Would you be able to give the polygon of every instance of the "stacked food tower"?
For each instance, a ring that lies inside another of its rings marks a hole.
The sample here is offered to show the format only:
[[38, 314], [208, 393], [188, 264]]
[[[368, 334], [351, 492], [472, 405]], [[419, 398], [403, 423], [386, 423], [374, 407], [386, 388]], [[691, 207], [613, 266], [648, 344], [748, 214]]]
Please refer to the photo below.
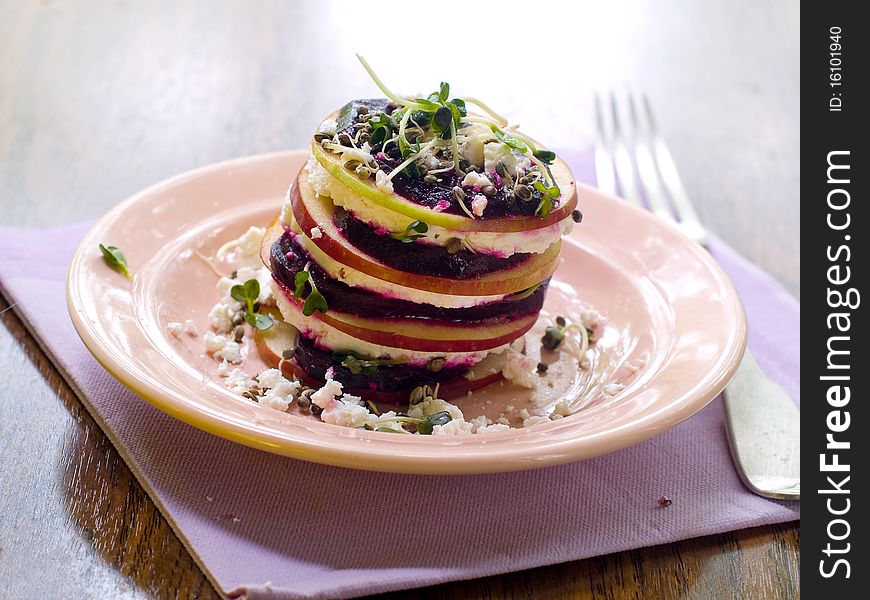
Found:
[[[313, 138], [310, 157], [293, 184], [281, 213], [263, 242], [264, 260], [272, 271], [278, 307], [284, 320], [298, 330], [295, 347], [284, 353], [283, 367], [313, 386], [329, 377], [342, 382], [346, 391], [372, 400], [405, 403], [414, 388], [439, 385], [441, 398], [454, 398], [501, 378], [500, 368], [471, 370], [476, 364], [519, 348], [518, 341], [534, 325], [543, 304], [549, 280], [558, 264], [561, 238], [579, 218], [573, 176], [561, 160], [520, 133], [476, 99], [450, 99], [447, 83], [426, 98], [408, 99], [394, 95], [373, 76], [388, 98], [351, 101], [322, 122]], [[481, 108], [482, 116], [473, 115], [466, 109], [471, 103]]]

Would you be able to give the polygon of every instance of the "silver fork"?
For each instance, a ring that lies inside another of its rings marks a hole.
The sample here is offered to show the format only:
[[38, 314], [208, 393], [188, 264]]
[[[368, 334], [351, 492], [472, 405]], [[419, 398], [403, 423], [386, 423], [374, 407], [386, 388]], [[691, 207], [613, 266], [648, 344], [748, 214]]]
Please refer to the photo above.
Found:
[[[647, 96], [627, 92], [622, 100], [612, 91], [605, 100], [595, 95], [596, 130], [595, 168], [599, 188], [606, 193], [620, 196], [627, 201], [648, 210], [676, 227], [692, 240], [707, 248], [708, 237], [683, 185], [671, 155], [660, 135]], [[750, 490], [764, 497], [796, 500], [800, 498], [799, 412], [783, 388], [768, 378], [747, 349], [739, 367], [724, 393], [729, 444], [733, 460], [743, 482]]]

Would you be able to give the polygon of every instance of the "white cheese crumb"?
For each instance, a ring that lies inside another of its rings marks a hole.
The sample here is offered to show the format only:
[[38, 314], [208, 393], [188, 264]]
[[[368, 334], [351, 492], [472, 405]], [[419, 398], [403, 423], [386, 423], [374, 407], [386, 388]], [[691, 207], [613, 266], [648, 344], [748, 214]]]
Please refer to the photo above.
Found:
[[217, 251], [216, 256], [220, 260], [235, 264], [238, 268], [247, 267], [251, 267], [255, 268], [262, 264], [259, 255], [260, 246], [266, 231], [263, 227], [251, 226], [247, 231], [238, 238], [225, 244]]
[[341, 383], [333, 379], [333, 375], [331, 371], [327, 371], [325, 384], [311, 395], [310, 399], [312, 403], [324, 409], [338, 396], [342, 394], [343, 387]]
[[506, 417], [502, 416], [496, 420], [496, 424], [498, 424], [510, 426], [510, 422]]
[[286, 379], [279, 369], [269, 369], [257, 375], [257, 380], [261, 387], [265, 389], [264, 393], [258, 400], [259, 404], [281, 411], [286, 411], [293, 399], [294, 394], [300, 389], [301, 385], [298, 381]]
[[530, 414], [528, 410], [524, 408], [519, 413], [521, 418], [525, 420], [529, 418]]
[[376, 187], [380, 190], [384, 192], [391, 193], [394, 191], [393, 185], [391, 181], [387, 179], [386, 173], [382, 170], [378, 170], [375, 175], [375, 179]]
[[231, 363], [240, 363], [243, 357], [240, 344], [221, 335], [217, 335], [210, 331], [205, 334], [204, 342], [207, 352], [216, 358], [225, 360]]
[[582, 324], [589, 328], [593, 329], [602, 323], [604, 319], [600, 312], [594, 309], [587, 309], [582, 312], [580, 317]]
[[327, 135], [334, 136], [337, 130], [337, 120], [329, 118], [323, 121], [320, 125], [318, 129], [318, 133], [322, 133]]
[[312, 239], [320, 239], [322, 236], [322, 232], [318, 225], [314, 227], [310, 229], [310, 236], [308, 236]]
[[504, 354], [505, 360], [502, 373], [505, 378], [515, 384], [532, 390], [535, 386], [536, 378], [534, 373], [537, 363], [535, 360], [512, 349], [508, 349]]
[[208, 315], [210, 326], [216, 331], [222, 333], [229, 333], [233, 328], [233, 318], [236, 312], [241, 308], [241, 304], [233, 300], [232, 303], [219, 302], [213, 306]]
[[571, 407], [570, 409], [569, 403], [563, 400], [558, 402], [554, 407], [553, 412], [563, 417], [572, 414]]
[[602, 389], [605, 395], [612, 396], [616, 395], [620, 392], [626, 387], [625, 384], [617, 383], [610, 383], [603, 385]]
[[183, 324], [183, 328], [184, 332], [193, 337], [197, 336], [199, 333], [198, 329], [195, 323], [192, 319], [186, 319]]
[[484, 156], [484, 165], [487, 172], [494, 171], [497, 163], [501, 162], [504, 164], [511, 176], [514, 176], [517, 170], [524, 171], [530, 167], [531, 163], [529, 159], [513, 152], [511, 148], [502, 142], [487, 143], [483, 148]]
[[[305, 168], [308, 175], [308, 181], [316, 195], [331, 197], [330, 186], [332, 178], [328, 171], [312, 156], [308, 160]], [[287, 208], [288, 218], [282, 218], [282, 222], [289, 224], [291, 220], [288, 216], [292, 214], [292, 206], [290, 200], [288, 191], [288, 198], [284, 201]]]
[[471, 435], [473, 432], [473, 427], [472, 423], [462, 420], [452, 420], [442, 425], [435, 425], [432, 431], [432, 435]]
[[241, 394], [257, 385], [257, 382], [250, 376], [238, 368], [229, 369], [229, 364], [225, 361], [220, 366], [218, 370], [220, 376], [225, 378], [224, 385], [234, 393]]
[[174, 337], [178, 338], [181, 336], [183, 329], [182, 323], [178, 322], [170, 322], [166, 324], [166, 328]]
[[482, 188], [493, 184], [485, 174], [471, 171], [465, 175], [461, 185], [471, 187], [476, 186]]
[[408, 411], [409, 416], [415, 418], [424, 418], [443, 411], [448, 412], [453, 420], [464, 420], [463, 414], [459, 407], [446, 401], [441, 399], [434, 398], [420, 402], [410, 407]]
[[496, 424], [489, 425], [482, 427], [478, 428], [474, 433], [480, 434], [493, 433], [503, 431], [507, 431], [511, 429], [510, 425], [507, 423], [494, 423]]
[[488, 202], [487, 198], [482, 194], [476, 194], [472, 200], [471, 206], [473, 214], [479, 217], [482, 216], [487, 206]]
[[474, 418], [469, 420], [469, 423], [471, 423], [476, 431], [479, 428], [484, 427], [492, 423], [483, 415]]
[[349, 427], [360, 427], [366, 424], [377, 420], [377, 416], [370, 413], [368, 409], [358, 403], [359, 397], [345, 395], [339, 400], [333, 400], [326, 406], [321, 414], [321, 418], [324, 422]]
[[531, 416], [523, 420], [523, 427], [528, 427], [539, 424], [549, 422], [550, 420], [548, 416], [544, 416], [534, 415], [536, 416]]
[[363, 164], [369, 164], [374, 162], [374, 158], [371, 154], [371, 146], [367, 143], [365, 143], [359, 148], [342, 147], [341, 162], [344, 164], [351, 160], [356, 160]]

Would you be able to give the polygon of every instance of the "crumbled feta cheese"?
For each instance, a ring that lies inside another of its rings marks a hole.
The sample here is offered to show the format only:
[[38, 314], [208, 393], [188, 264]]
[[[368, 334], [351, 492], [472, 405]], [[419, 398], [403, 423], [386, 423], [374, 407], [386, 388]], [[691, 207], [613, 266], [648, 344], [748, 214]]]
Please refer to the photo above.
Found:
[[[330, 186], [332, 178], [328, 171], [312, 156], [308, 160], [305, 167], [308, 175], [308, 181], [316, 195], [331, 197]], [[285, 201], [285, 205], [290, 205], [289, 196]], [[291, 219], [281, 220], [288, 224]], [[287, 211], [293, 211], [291, 206]]]
[[322, 236], [322, 232], [318, 225], [314, 227], [310, 229], [310, 236], [308, 236], [312, 239], [320, 239]]
[[343, 387], [341, 383], [333, 379], [332, 370], [326, 371], [326, 379], [325, 384], [311, 395], [310, 399], [312, 403], [324, 409], [338, 396], [342, 394]]
[[485, 169], [488, 173], [494, 171], [498, 162], [502, 162], [505, 166], [512, 177], [518, 170], [523, 172], [529, 168], [531, 164], [529, 159], [514, 152], [510, 147], [503, 143], [499, 142], [485, 144], [484, 149], [483, 148]]
[[528, 427], [539, 424], [544, 423], [551, 422], [548, 416], [533, 415], [523, 420], [523, 427]]
[[495, 424], [484, 426], [477, 429], [475, 433], [479, 434], [492, 433], [503, 431], [507, 431], [512, 428], [506, 423], [495, 423]]
[[183, 324], [183, 328], [184, 332], [191, 336], [197, 336], [199, 333], [198, 329], [195, 323], [192, 319], [186, 319]]
[[488, 202], [487, 198], [482, 194], [475, 194], [471, 204], [471, 208], [474, 215], [481, 217], [486, 209]]
[[238, 238], [225, 244], [217, 251], [216, 255], [219, 260], [234, 263], [238, 268], [247, 267], [251, 267], [256, 268], [262, 264], [259, 255], [260, 246], [266, 231], [263, 227], [251, 226], [247, 231]]
[[369, 423], [374, 429], [383, 428], [389, 429], [400, 432], [408, 433], [402, 426], [400, 422], [389, 420], [399, 415], [394, 411], [390, 411], [381, 414], [376, 421], [370, 421]]
[[349, 427], [359, 427], [371, 422], [377, 421], [378, 417], [370, 412], [366, 407], [360, 405], [357, 401], [358, 397], [345, 395], [339, 400], [334, 400], [327, 405], [321, 414], [321, 418], [324, 422]]
[[[283, 201], [280, 213], [280, 222], [288, 227], [292, 222], [293, 218], [292, 209], [292, 194], [295, 183], [294, 181], [288, 188]], [[313, 157], [309, 157], [308, 162], [315, 160]], [[307, 163], [306, 168], [307, 170]]]
[[334, 136], [337, 130], [337, 122], [335, 119], [327, 118], [320, 125], [318, 129], [318, 133], [322, 133], [328, 135]]
[[210, 331], [205, 334], [204, 340], [206, 351], [218, 359], [223, 359], [231, 363], [240, 363], [243, 357], [241, 352], [242, 348], [240, 344], [221, 335], [217, 335]]
[[294, 393], [299, 389], [300, 385], [298, 381], [290, 381], [285, 379], [275, 387], [266, 390], [264, 394], [258, 400], [259, 404], [281, 411], [286, 411], [293, 399]]
[[567, 401], [561, 400], [555, 405], [553, 410], [553, 414], [562, 416], [563, 417], [572, 414], [572, 411]]
[[610, 383], [603, 385], [602, 389], [605, 395], [612, 396], [616, 395], [620, 392], [626, 387], [625, 384], [617, 383]]
[[181, 336], [183, 329], [182, 323], [178, 322], [170, 322], [166, 324], [166, 328], [171, 334], [177, 338]]
[[224, 378], [224, 385], [229, 389], [235, 393], [240, 394], [256, 386], [257, 382], [250, 376], [238, 368], [229, 369], [229, 364], [225, 361], [220, 366], [218, 370], [220, 376]]
[[599, 311], [592, 309], [587, 309], [582, 312], [580, 317], [582, 324], [591, 329], [595, 328], [603, 322], [603, 317]]
[[467, 186], [471, 187], [476, 186], [482, 188], [493, 184], [485, 174], [472, 171], [469, 171], [465, 176], [461, 184], [463, 186]]
[[526, 419], [529, 418], [530, 414], [528, 410], [524, 408], [524, 409], [521, 410], [519, 414], [522, 419]]
[[527, 388], [531, 389], [535, 387], [536, 378], [534, 374], [537, 364], [535, 360], [512, 349], [508, 349], [504, 354], [505, 360], [502, 373], [505, 378], [515, 384]]
[[382, 170], [378, 170], [375, 175], [375, 179], [376, 187], [380, 190], [384, 192], [392, 193], [394, 190], [393, 185], [391, 181], [387, 179], [386, 173]]
[[274, 303], [274, 299], [272, 283], [273, 278], [268, 268], [263, 265], [258, 268], [248, 267], [243, 267], [236, 270], [235, 274], [235, 278], [222, 277], [218, 280], [217, 288], [223, 303], [234, 306], [234, 312], [241, 309], [242, 305], [232, 298], [231, 293], [231, 289], [236, 285], [244, 284], [248, 280], [255, 279], [258, 281], [260, 290], [258, 298], [258, 303], [270, 305]]
[[208, 315], [210, 326], [216, 331], [223, 333], [227, 333], [231, 331], [233, 327], [233, 318], [236, 312], [241, 308], [241, 304], [232, 299], [232, 303], [223, 302], [219, 302], [213, 306]]
[[482, 415], [467, 421], [473, 425], [475, 432], [479, 427], [484, 427], [491, 423], [486, 416]]
[[432, 435], [471, 435], [473, 432], [473, 427], [472, 423], [462, 420], [455, 419], [457, 420], [452, 420], [442, 425], [435, 425], [432, 431]]
[[344, 164], [351, 160], [355, 160], [365, 165], [374, 162], [374, 158], [371, 153], [371, 147], [368, 143], [364, 143], [360, 148], [341, 147], [341, 162]]
[[446, 401], [441, 399], [434, 398], [420, 402], [410, 407], [408, 411], [409, 416], [415, 418], [424, 418], [443, 411], [448, 412], [453, 420], [464, 420], [463, 414], [459, 407]]
[[510, 426], [510, 422], [506, 417], [502, 416], [496, 420], [496, 424], [498, 424]]
[[423, 160], [424, 166], [429, 170], [435, 170], [439, 168], [440, 162], [437, 157], [430, 153], [425, 156]]

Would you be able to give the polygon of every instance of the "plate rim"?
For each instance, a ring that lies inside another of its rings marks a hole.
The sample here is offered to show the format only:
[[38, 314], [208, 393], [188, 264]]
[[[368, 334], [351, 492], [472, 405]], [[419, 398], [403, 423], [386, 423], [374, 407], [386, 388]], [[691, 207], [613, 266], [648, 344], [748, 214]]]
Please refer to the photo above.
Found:
[[[330, 465], [370, 471], [427, 474], [472, 474], [515, 471], [546, 467], [589, 458], [628, 447], [659, 434], [690, 417], [710, 403], [724, 388], [735, 372], [746, 348], [747, 328], [742, 302], [727, 274], [706, 250], [685, 238], [674, 228], [645, 211], [578, 182], [578, 196], [585, 189], [620, 204], [619, 210], [626, 210], [657, 228], [663, 228], [683, 239], [694, 255], [716, 278], [725, 293], [735, 302], [737, 327], [723, 353], [728, 355], [726, 361], [702, 390], [686, 392], [652, 413], [636, 417], [618, 427], [585, 435], [579, 440], [564, 440], [547, 446], [548, 450], [558, 449], [561, 453], [538, 457], [531, 455], [517, 456], [517, 451], [489, 448], [474, 455], [432, 455], [423, 466], [419, 457], [381, 455], [378, 462], [365, 460], [373, 457], [358, 446], [343, 448], [274, 436], [262, 431], [251, 431], [257, 426], [242, 428], [204, 413], [190, 403], [187, 410], [180, 410], [169, 395], [148, 385], [135, 374], [127, 371], [109, 353], [83, 317], [83, 308], [78, 301], [77, 288], [86, 253], [93, 250], [88, 243], [95, 235], [136, 203], [174, 185], [218, 171], [276, 160], [297, 160], [308, 154], [304, 149], [251, 155], [201, 166], [158, 182], [132, 195], [110, 210], [92, 226], [77, 247], [67, 271], [66, 284], [67, 307], [76, 332], [92, 355], [113, 377], [138, 396], [169, 415], [199, 429], [231, 441], [284, 456]], [[440, 445], [427, 438], [414, 441], [435, 450]], [[562, 242], [581, 247], [576, 240], [566, 236]], [[499, 433], [493, 433], [486, 438], [495, 441]], [[708, 378], [716, 365], [711, 363]], [[514, 434], [529, 430], [513, 429]], [[336, 427], [323, 423], [313, 423], [327, 427]]]

